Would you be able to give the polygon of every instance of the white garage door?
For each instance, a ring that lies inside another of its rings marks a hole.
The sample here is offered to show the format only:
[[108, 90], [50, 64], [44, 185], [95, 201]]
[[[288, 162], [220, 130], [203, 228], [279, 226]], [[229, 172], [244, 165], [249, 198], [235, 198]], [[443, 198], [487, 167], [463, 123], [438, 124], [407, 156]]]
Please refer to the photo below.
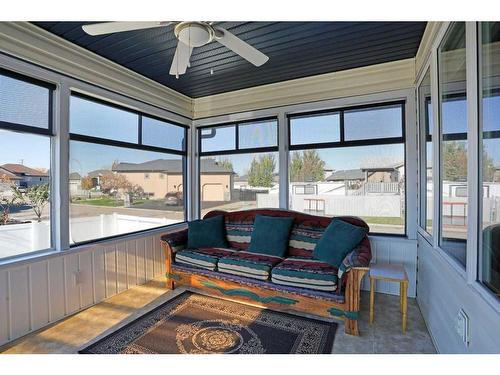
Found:
[[202, 200], [205, 201], [223, 201], [224, 199], [224, 189], [222, 184], [205, 184], [203, 187], [203, 191]]

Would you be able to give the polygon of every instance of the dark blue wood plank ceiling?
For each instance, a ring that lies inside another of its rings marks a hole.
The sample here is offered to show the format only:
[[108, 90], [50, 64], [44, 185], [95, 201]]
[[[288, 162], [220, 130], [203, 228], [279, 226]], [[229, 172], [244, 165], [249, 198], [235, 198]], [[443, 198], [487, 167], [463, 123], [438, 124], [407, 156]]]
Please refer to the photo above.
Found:
[[83, 32], [81, 26], [90, 22], [34, 22], [39, 26], [63, 38], [184, 94], [194, 98], [293, 79], [414, 57], [426, 26], [426, 22], [216, 22], [222, 27], [227, 29], [269, 56], [269, 61], [261, 67], [256, 67], [216, 42], [194, 49], [191, 59], [191, 67], [178, 79], [168, 74], [177, 43], [172, 25], [162, 28], [125, 32], [99, 36], [90, 36]]

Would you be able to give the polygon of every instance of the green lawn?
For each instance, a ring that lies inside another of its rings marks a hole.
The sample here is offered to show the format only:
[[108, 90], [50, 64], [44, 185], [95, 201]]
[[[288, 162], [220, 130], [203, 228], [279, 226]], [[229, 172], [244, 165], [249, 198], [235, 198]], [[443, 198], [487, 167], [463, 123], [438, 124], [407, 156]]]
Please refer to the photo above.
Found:
[[[123, 207], [124, 205], [124, 201], [122, 200], [117, 200], [113, 198], [106, 197], [106, 198], [76, 200], [71, 203], [73, 203], [91, 205], [95, 206], [116, 207]], [[146, 199], [139, 199], [133, 201], [132, 205], [138, 205], [143, 203], [147, 201]]]
[[91, 205], [96, 206], [117, 207], [123, 206], [124, 203], [123, 200], [116, 200], [112, 198], [100, 198], [96, 199], [88, 199], [76, 200], [72, 203]]
[[378, 217], [364, 216], [361, 218], [367, 222], [367, 223], [376, 224], [399, 225], [404, 225], [404, 219], [400, 217]]

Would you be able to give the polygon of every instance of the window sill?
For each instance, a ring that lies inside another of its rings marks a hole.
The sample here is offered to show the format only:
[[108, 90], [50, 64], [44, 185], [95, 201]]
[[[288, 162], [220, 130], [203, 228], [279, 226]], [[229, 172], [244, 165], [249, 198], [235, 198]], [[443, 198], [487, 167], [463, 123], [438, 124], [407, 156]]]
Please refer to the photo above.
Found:
[[178, 223], [144, 230], [130, 233], [101, 238], [73, 244], [71, 244], [69, 249], [64, 251], [78, 251], [82, 250], [98, 245], [105, 245], [113, 242], [122, 241], [127, 241], [142, 237], [144, 236], [153, 235], [166, 232], [167, 231], [173, 231], [187, 227], [187, 221], [183, 221]]
[[105, 238], [93, 241], [83, 244], [76, 244], [68, 249], [63, 250], [51, 249], [44, 250], [22, 254], [18, 256], [11, 257], [0, 260], [0, 270], [6, 268], [25, 265], [69, 254], [76, 254], [87, 250], [98, 245], [104, 245], [120, 241], [126, 241], [142, 237], [183, 229], [187, 227], [187, 222], [183, 222], [174, 224], [132, 233], [115, 236], [111, 238]]

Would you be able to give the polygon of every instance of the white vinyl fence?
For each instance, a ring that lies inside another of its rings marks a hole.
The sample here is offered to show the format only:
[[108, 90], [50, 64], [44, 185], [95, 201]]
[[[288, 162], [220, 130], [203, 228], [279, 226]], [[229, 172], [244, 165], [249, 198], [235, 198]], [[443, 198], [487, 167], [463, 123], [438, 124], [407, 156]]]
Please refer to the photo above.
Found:
[[[176, 223], [179, 221], [175, 220], [162, 218], [154, 218], [125, 215], [121, 215], [114, 213], [113, 214], [71, 219], [70, 226], [70, 239], [72, 243], [79, 242], [138, 231]], [[51, 247], [50, 240], [50, 225], [48, 221], [36, 222], [22, 224], [4, 225], [0, 226], [0, 258], [10, 257], [34, 251], [47, 249]]]
[[[397, 217], [401, 217], [403, 205], [400, 195], [374, 196], [348, 196], [326, 195], [318, 194], [320, 195], [292, 195], [290, 199], [290, 208], [297, 211], [304, 211], [317, 209], [327, 216], [349, 215], [356, 216]], [[272, 207], [278, 207], [278, 194], [257, 194], [257, 205], [259, 208]]]

